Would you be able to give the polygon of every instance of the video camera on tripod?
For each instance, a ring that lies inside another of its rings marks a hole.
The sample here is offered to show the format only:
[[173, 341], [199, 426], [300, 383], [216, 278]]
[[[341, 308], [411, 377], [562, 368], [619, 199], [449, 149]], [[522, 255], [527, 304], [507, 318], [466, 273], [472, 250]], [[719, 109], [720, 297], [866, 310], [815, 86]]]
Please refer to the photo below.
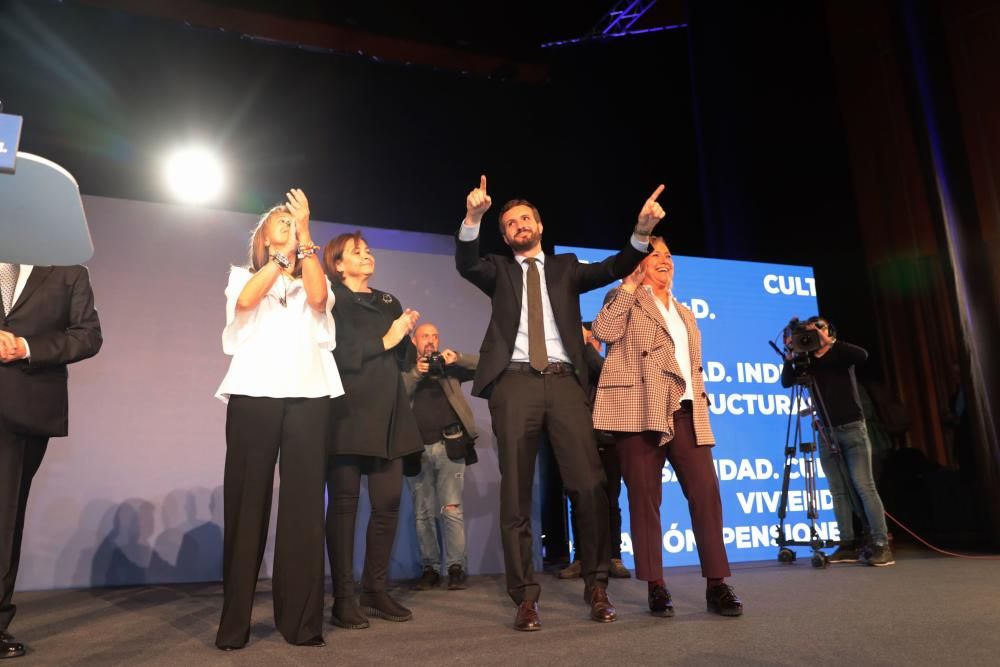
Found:
[[[781, 334], [784, 344], [784, 353], [770, 340], [770, 345], [784, 360], [792, 365], [791, 403], [784, 450], [785, 462], [781, 496], [777, 513], [779, 520], [777, 542], [779, 547], [778, 560], [783, 563], [793, 563], [797, 556], [788, 546], [808, 546], [813, 551], [812, 566], [819, 568], [827, 568], [829, 561], [822, 549], [834, 546], [838, 543], [820, 538], [816, 525], [819, 515], [819, 503], [816, 468], [819, 439], [828, 439], [830, 431], [825, 423], [826, 409], [819, 389], [810, 371], [811, 355], [824, 345], [817, 328], [830, 326], [816, 315], [803, 322], [794, 316], [783, 329]], [[810, 540], [798, 541], [788, 538], [784, 531], [791, 474], [797, 453], [801, 453], [803, 461], [803, 480], [805, 487], [806, 511], [810, 526]], [[809, 426], [803, 429], [802, 422], [804, 418], [809, 420]], [[805, 440], [804, 433], [811, 433], [811, 440]]]
[[803, 323], [798, 317], [793, 317], [781, 332], [784, 342], [785, 356], [794, 366], [797, 384], [804, 382], [805, 378], [800, 378], [808, 369], [810, 362], [810, 354], [822, 348], [822, 341], [816, 328], [808, 326], [816, 322], [818, 318], [811, 318]]

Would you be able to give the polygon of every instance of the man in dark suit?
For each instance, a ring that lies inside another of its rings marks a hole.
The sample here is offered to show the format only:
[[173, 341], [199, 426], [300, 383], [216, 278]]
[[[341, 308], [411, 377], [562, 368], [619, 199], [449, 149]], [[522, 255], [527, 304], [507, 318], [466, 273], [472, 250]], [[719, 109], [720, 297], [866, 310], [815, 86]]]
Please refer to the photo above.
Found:
[[0, 263], [0, 295], [2, 302], [0, 325], [0, 659], [23, 656], [26, 648], [6, 632], [16, 611], [12, 598], [19, 563], [21, 542], [30, 485], [44, 455], [49, 438], [68, 435], [67, 364], [91, 357], [100, 350], [102, 338], [87, 269], [81, 266], [47, 267]]
[[580, 515], [580, 533], [577, 538], [585, 587], [584, 597], [596, 622], [614, 622], [617, 612], [607, 597], [608, 509], [604, 475], [594, 439], [589, 402], [589, 383], [581, 334], [580, 294], [604, 286], [629, 274], [644, 257], [651, 229], [665, 214], [656, 200], [664, 186], [659, 186], [642, 209], [631, 242], [620, 252], [597, 264], [582, 263], [572, 254], [546, 256], [541, 249], [542, 220], [536, 208], [525, 200], [511, 200], [501, 209], [499, 222], [503, 239], [515, 256], [479, 255], [479, 226], [491, 204], [484, 175], [467, 197], [467, 214], [458, 234], [455, 263], [460, 274], [492, 298], [492, 311], [471, 393], [489, 399], [501, 473], [501, 531], [508, 591], [518, 608], [513, 627], [523, 631], [540, 630], [537, 600], [541, 591], [533, 576], [531, 514], [532, 484], [539, 437], [547, 433], [569, 496]]

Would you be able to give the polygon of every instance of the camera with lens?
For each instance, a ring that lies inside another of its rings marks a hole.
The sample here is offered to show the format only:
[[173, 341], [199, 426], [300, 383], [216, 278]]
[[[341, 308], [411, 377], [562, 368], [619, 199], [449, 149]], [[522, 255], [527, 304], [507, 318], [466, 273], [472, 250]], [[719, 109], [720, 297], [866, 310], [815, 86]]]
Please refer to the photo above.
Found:
[[802, 322], [797, 318], [792, 318], [784, 330], [785, 346], [787, 351], [792, 352], [795, 357], [801, 356], [805, 357], [821, 348], [822, 344], [818, 330], [806, 326], [812, 322]]
[[434, 351], [424, 356], [423, 359], [428, 365], [426, 376], [433, 379], [437, 379], [443, 377], [445, 374], [445, 362], [443, 354], [437, 351]]
[[803, 322], [796, 317], [791, 319], [783, 330], [784, 346], [785, 352], [791, 354], [790, 359], [798, 382], [807, 373], [810, 362], [810, 354], [820, 349], [822, 345], [818, 331], [807, 326], [811, 321]]

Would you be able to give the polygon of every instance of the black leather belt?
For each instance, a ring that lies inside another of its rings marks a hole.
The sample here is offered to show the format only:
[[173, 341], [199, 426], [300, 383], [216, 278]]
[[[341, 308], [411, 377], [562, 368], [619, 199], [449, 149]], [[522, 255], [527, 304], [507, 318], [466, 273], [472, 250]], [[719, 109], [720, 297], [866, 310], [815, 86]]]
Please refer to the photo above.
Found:
[[506, 368], [507, 372], [522, 372], [540, 375], [561, 375], [574, 373], [574, 368], [571, 364], [563, 362], [552, 362], [542, 371], [538, 371], [531, 367], [530, 363], [526, 362], [510, 362]]

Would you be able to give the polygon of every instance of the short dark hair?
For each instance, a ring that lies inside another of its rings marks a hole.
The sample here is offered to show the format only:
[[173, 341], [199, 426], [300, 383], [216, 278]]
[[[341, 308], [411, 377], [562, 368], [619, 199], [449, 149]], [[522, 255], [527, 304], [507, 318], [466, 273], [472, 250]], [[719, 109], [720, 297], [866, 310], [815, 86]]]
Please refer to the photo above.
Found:
[[339, 235], [327, 243], [323, 252], [323, 264], [327, 275], [333, 285], [338, 285], [343, 283], [343, 278], [339, 271], [336, 270], [336, 263], [342, 259], [348, 242], [353, 240], [356, 245], [362, 241], [369, 245], [362, 235], [361, 231], [359, 230], [352, 233], [344, 233]]
[[538, 210], [530, 201], [523, 199], [512, 199], [505, 203], [499, 212], [498, 223], [501, 233], [503, 236], [505, 227], [503, 221], [504, 214], [511, 209], [517, 206], [526, 206], [531, 209], [537, 223], [541, 224], [542, 220]]
[[818, 315], [815, 315], [807, 319], [806, 324], [812, 324], [819, 325], [820, 323], [824, 324], [828, 334], [832, 338], [836, 338], [836, 326], [826, 318]]

